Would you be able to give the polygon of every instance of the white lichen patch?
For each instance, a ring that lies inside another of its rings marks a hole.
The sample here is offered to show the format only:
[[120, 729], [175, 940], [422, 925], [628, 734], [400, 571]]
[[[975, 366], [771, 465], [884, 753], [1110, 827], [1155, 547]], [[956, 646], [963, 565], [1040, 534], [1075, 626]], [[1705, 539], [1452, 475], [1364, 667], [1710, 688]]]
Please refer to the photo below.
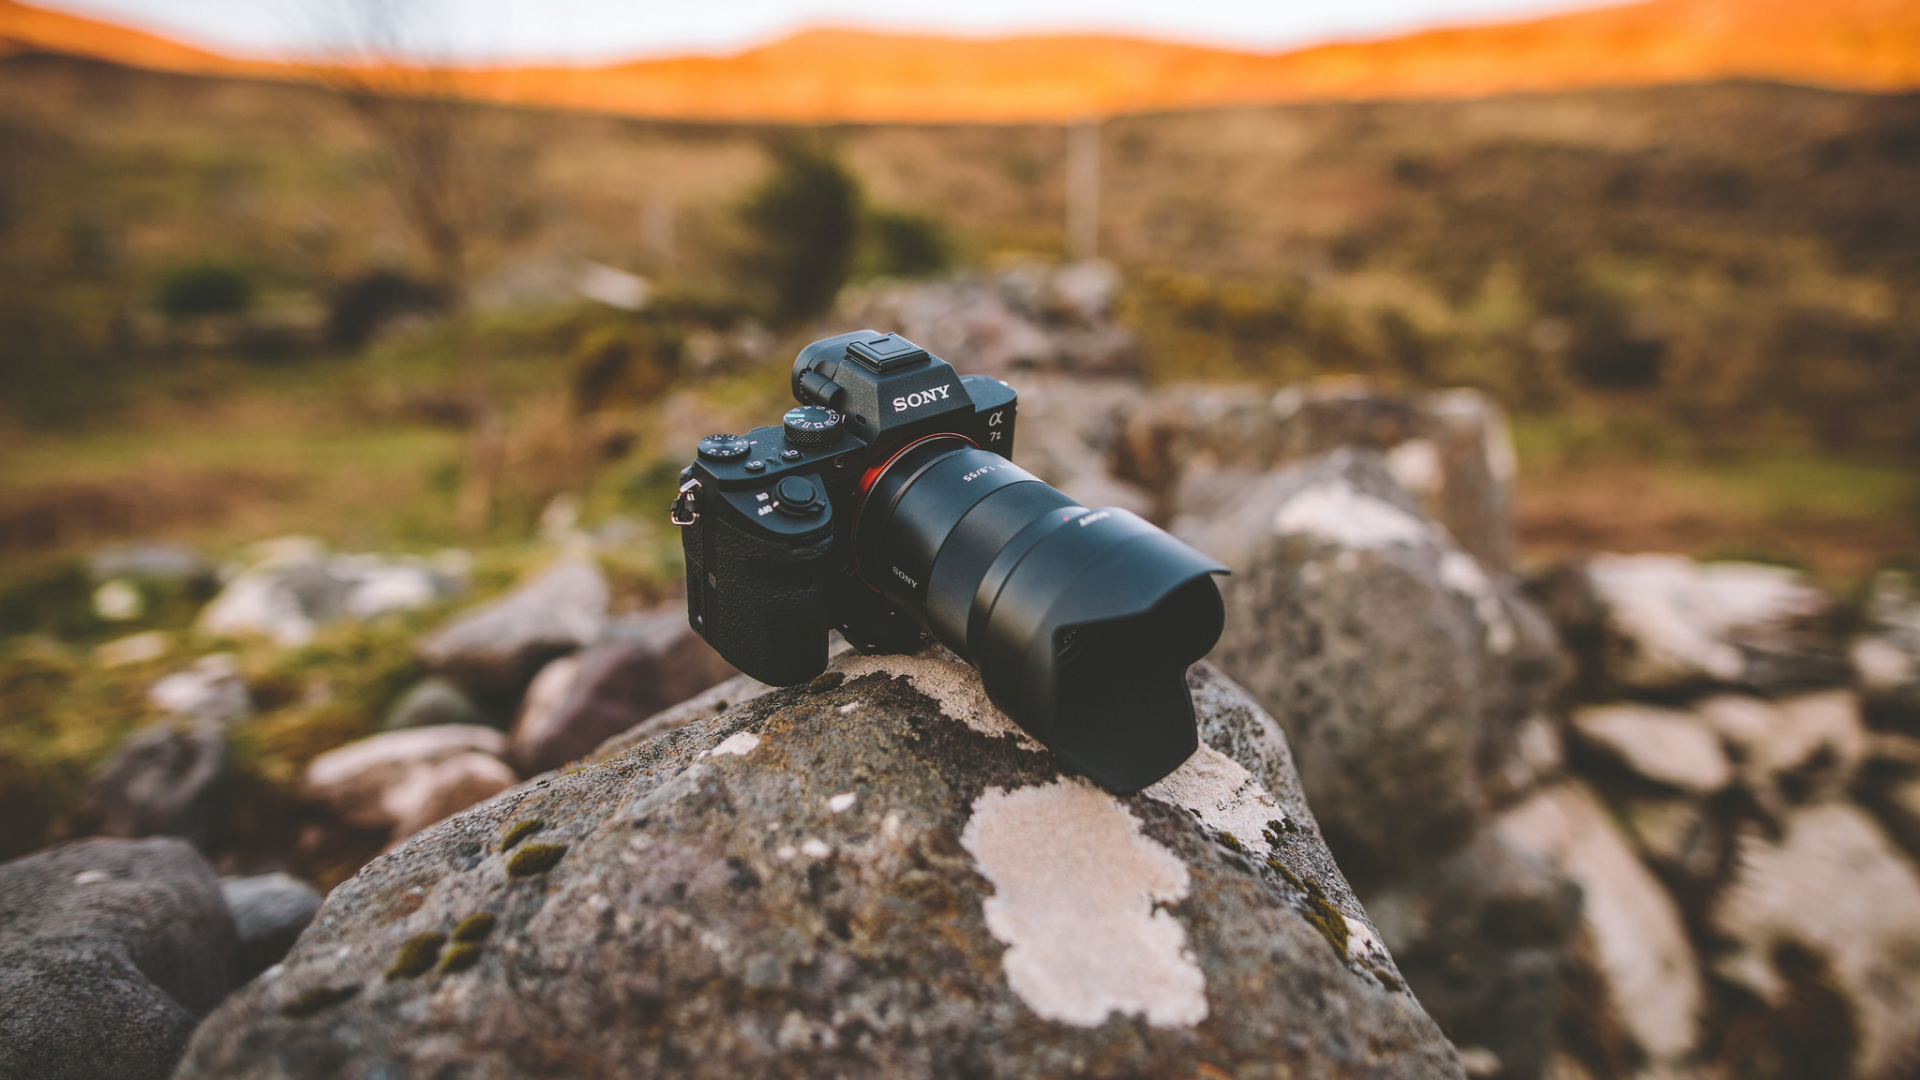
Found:
[[1516, 644], [1515, 626], [1493, 584], [1473, 557], [1461, 551], [1449, 550], [1441, 555], [1439, 570], [1442, 585], [1473, 602], [1476, 615], [1485, 628], [1485, 639], [1488, 650], [1495, 655], [1506, 655]]
[[1431, 439], [1413, 438], [1396, 445], [1386, 454], [1385, 461], [1388, 470], [1401, 485], [1417, 495], [1430, 496], [1438, 492], [1443, 484], [1442, 465], [1438, 451]]
[[1347, 951], [1349, 962], [1363, 970], [1387, 970], [1391, 965], [1391, 958], [1384, 945], [1366, 922], [1343, 913], [1342, 918], [1347, 926]]
[[1208, 829], [1232, 834], [1247, 851], [1261, 857], [1271, 854], [1271, 846], [1264, 837], [1268, 829], [1286, 821], [1281, 807], [1248, 770], [1229, 757], [1202, 743], [1197, 751], [1176, 770], [1141, 792], [1149, 798], [1193, 812]]
[[812, 859], [822, 859], [828, 857], [832, 851], [831, 847], [823, 841], [816, 838], [807, 838], [800, 846], [800, 852]]
[[1015, 739], [1022, 748], [1038, 752], [1044, 748], [1008, 718], [990, 701], [976, 672], [962, 662], [937, 656], [855, 655], [841, 660], [837, 666], [849, 680], [877, 672], [907, 678], [916, 691], [934, 700], [943, 714], [982, 734]]
[[761, 741], [759, 736], [753, 732], [743, 731], [734, 734], [701, 755], [722, 756], [726, 755], [745, 756], [757, 747]]
[[1344, 481], [1327, 481], [1308, 487], [1288, 499], [1275, 514], [1273, 528], [1282, 535], [1309, 535], [1349, 548], [1370, 549], [1430, 543], [1434, 537], [1428, 525], [1418, 517], [1386, 501], [1361, 492]]
[[841, 813], [851, 808], [857, 800], [857, 793], [847, 792], [831, 796], [827, 801], [829, 811], [836, 814]]
[[1077, 778], [1008, 791], [993, 787], [977, 798], [960, 840], [996, 891], [982, 903], [987, 927], [1008, 948], [1002, 960], [1010, 987], [1038, 1016], [1087, 1028], [1103, 1023], [1109, 1014], [1142, 1015], [1155, 1026], [1192, 1026], [1208, 1016], [1204, 975], [1187, 948], [1184, 927], [1159, 905], [1184, 899], [1189, 887], [1186, 867], [1174, 854], [1142, 833], [1139, 823], [1116, 798]]

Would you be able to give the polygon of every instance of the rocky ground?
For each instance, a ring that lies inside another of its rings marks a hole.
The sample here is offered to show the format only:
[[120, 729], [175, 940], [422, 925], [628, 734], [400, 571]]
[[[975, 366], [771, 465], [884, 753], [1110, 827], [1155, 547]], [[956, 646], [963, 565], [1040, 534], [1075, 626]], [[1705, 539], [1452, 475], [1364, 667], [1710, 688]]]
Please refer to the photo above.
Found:
[[314, 748], [296, 781], [314, 830], [372, 838], [379, 855], [327, 897], [264, 861], [240, 867], [220, 848], [234, 821], [233, 760], [269, 694], [218, 642], [298, 652], [339, 626], [459, 605], [473, 573], [468, 559], [333, 554], [308, 541], [272, 542], [220, 576], [193, 552], [155, 544], [101, 553], [92, 602], [103, 611], [210, 592], [184, 637], [128, 636], [95, 652], [100, 669], [171, 662], [145, 692], [154, 715], [99, 766], [75, 819], [92, 835], [0, 865], [0, 1076], [237, 1075], [1064, 1075], [1895, 1078], [1920, 1064], [1920, 590], [1887, 572], [1863, 604], [1839, 603], [1785, 568], [1629, 553], [1523, 568], [1513, 553], [1513, 453], [1498, 407], [1468, 390], [1403, 397], [1336, 382], [1261, 394], [1213, 386], [1143, 388], [1134, 344], [1111, 323], [1112, 275], [1081, 267], [871, 292], [848, 300], [847, 320], [897, 327], [961, 365], [1014, 380], [1022, 393], [1019, 461], [1086, 503], [1135, 508], [1231, 566], [1223, 640], [1191, 676], [1205, 745], [1179, 772], [1137, 796], [1117, 800], [1072, 776], [1010, 726], [951, 657], [844, 657], [813, 685], [776, 691], [734, 674], [688, 630], [679, 605], [615, 614], [600, 540], [557, 515], [546, 560], [506, 593], [455, 613], [411, 643], [418, 672], [371, 737]]

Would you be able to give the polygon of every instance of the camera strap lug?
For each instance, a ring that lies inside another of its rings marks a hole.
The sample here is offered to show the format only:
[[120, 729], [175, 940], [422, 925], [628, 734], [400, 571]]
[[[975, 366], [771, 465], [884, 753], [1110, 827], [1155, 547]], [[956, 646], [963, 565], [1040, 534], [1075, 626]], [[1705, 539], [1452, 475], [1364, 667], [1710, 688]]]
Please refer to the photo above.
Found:
[[701, 485], [697, 479], [689, 479], [680, 485], [670, 511], [670, 521], [675, 525], [683, 528], [695, 524], [699, 518], [697, 506], [697, 492], [701, 489]]

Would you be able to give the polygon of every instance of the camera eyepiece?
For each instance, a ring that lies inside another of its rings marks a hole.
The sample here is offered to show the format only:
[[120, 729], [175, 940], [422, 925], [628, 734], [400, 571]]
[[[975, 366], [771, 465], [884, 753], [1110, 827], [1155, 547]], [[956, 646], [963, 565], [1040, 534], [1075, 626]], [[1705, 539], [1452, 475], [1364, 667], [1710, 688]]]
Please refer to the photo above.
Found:
[[776, 426], [702, 440], [695, 462], [684, 471], [674, 521], [684, 529], [690, 623], [732, 664], [759, 680], [786, 686], [813, 677], [825, 666], [825, 632], [834, 625], [863, 652], [911, 650], [927, 632], [978, 667], [991, 700], [1066, 762], [1111, 791], [1130, 792], [1160, 779], [1192, 754], [1198, 741], [1185, 670], [1212, 648], [1224, 626], [1224, 606], [1211, 576], [1226, 569], [1124, 509], [1083, 507], [1011, 462], [1017, 399], [1007, 384], [981, 376], [959, 376], [942, 360], [897, 334], [860, 331], [814, 342], [801, 351], [792, 370], [792, 389], [799, 404]]

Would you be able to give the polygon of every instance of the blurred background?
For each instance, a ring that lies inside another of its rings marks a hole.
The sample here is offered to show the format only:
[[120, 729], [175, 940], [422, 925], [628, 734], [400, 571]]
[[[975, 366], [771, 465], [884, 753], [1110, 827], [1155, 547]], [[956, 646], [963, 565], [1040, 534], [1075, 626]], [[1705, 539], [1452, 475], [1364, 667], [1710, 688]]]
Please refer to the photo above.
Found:
[[[682, 14], [640, 4], [377, 1], [0, 3], [0, 857], [93, 831], [189, 831], [227, 873], [288, 868], [326, 889], [431, 815], [350, 820], [314, 792], [315, 757], [383, 729], [462, 721], [507, 728], [550, 641], [478, 678], [418, 642], [456, 612], [568, 558], [597, 572], [596, 619], [676, 619], [681, 569], [665, 506], [699, 435], [771, 422], [787, 404], [790, 359], [811, 338], [865, 326], [905, 332], [966, 369], [1005, 377], [1080, 441], [1063, 448], [1028, 423], [1035, 470], [1073, 493], [1172, 520], [1188, 510], [1150, 402], [1195, 383], [1234, 388], [1180, 422], [1203, 426], [1230, 401], [1411, 400], [1454, 387], [1483, 395], [1502, 524], [1468, 546], [1489, 568], [1524, 575], [1577, 653], [1594, 617], [1557, 609], [1556, 573], [1598, 552], [1659, 553], [1770, 565], [1812, 593], [1832, 640], [1881, 627], [1876, 679], [1911, 688], [1920, 664], [1920, 615], [1901, 591], [1920, 543], [1920, 5], [1900, 0], [1660, 0], [1617, 7], [1496, 0], [1397, 0], [1310, 14], [1285, 5], [922, 4], [763, 2]], [[1791, 953], [1774, 998], [1701, 959], [1709, 1002], [1679, 1045], [1606, 1016], [1604, 979], [1572, 980], [1553, 1050], [1482, 1048], [1475, 1075], [1623, 1076], [1685, 1066], [1758, 1076], [1894, 1075], [1920, 1008], [1865, 1013], [1822, 961]], [[1673, 869], [1627, 824], [1704, 958], [1714, 949], [1714, 892], [1737, 868]], [[1848, 759], [1888, 762], [1866, 795], [1905, 860], [1920, 806], [1888, 796], [1920, 762], [1910, 740]], [[1619, 696], [1685, 705], [1700, 684], [1613, 678], [1591, 661], [1554, 705]], [[463, 779], [472, 798], [585, 753], [588, 744], [508, 754], [517, 772]], [[121, 789], [138, 772], [179, 788], [164, 830]], [[183, 717], [219, 727], [211, 745], [185, 729], [127, 759], [128, 736]], [[1722, 801], [1725, 835], [1774, 813]], [[1441, 465], [1402, 455], [1395, 475], [1412, 487]], [[1892, 706], [1869, 726], [1895, 740], [1907, 714]], [[1913, 983], [1872, 992], [1920, 1002]]]

